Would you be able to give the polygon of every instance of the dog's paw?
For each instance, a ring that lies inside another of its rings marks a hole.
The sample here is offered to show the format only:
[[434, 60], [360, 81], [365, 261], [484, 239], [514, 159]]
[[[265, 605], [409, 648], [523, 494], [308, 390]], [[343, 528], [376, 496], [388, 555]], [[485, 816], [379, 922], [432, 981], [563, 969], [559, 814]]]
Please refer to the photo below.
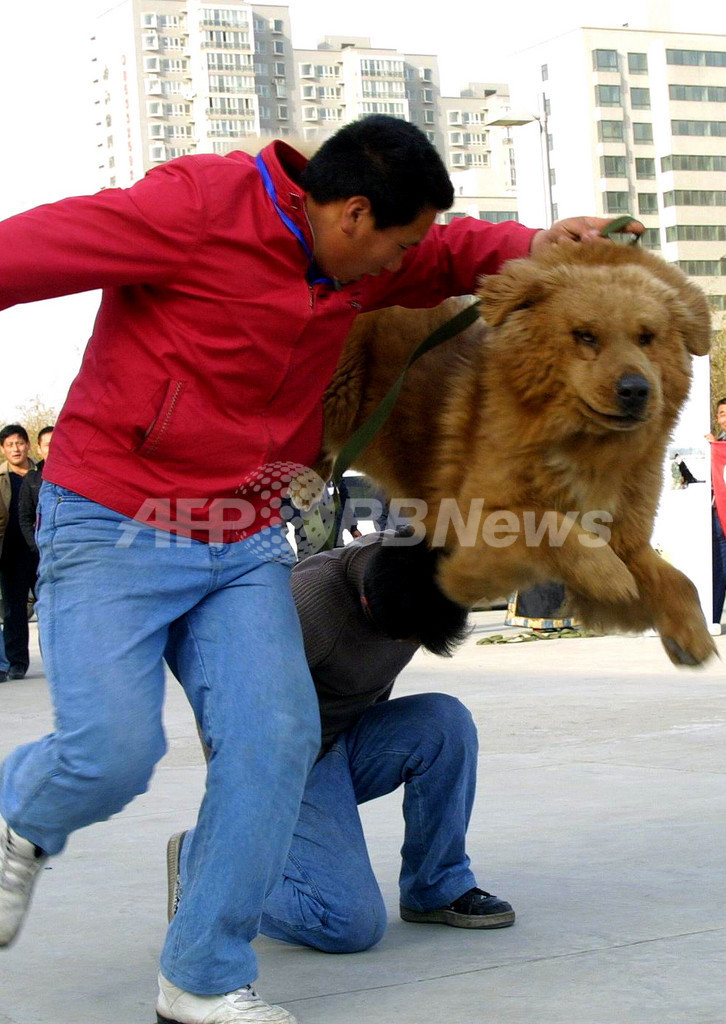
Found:
[[670, 660], [678, 667], [696, 667], [702, 665], [717, 652], [716, 644], [704, 625], [700, 623], [691, 624], [691, 629], [685, 622], [682, 627], [673, 631], [676, 635], [661, 635], [661, 640]]

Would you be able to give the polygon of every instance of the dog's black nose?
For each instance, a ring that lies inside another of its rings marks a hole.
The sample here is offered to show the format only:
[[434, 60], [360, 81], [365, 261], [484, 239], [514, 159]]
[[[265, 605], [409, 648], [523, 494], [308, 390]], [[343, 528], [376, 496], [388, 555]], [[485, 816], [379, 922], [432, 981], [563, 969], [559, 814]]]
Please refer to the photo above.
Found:
[[650, 385], [644, 377], [638, 374], [626, 374], [616, 383], [616, 392], [618, 403], [623, 414], [630, 416], [638, 416], [642, 414], [648, 402], [650, 391]]

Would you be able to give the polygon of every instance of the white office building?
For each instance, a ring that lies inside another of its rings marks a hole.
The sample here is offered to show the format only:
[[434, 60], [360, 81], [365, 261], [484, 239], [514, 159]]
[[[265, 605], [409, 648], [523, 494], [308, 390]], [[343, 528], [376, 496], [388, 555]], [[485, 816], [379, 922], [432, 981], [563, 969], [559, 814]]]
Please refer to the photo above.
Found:
[[726, 309], [726, 35], [687, 34], [655, 29], [582, 27], [519, 52], [514, 62], [511, 83], [513, 132], [517, 157], [517, 178], [520, 216], [528, 224], [545, 224], [554, 219], [590, 212], [608, 216], [631, 213], [646, 225], [644, 244], [678, 265], [709, 294], [717, 324]]

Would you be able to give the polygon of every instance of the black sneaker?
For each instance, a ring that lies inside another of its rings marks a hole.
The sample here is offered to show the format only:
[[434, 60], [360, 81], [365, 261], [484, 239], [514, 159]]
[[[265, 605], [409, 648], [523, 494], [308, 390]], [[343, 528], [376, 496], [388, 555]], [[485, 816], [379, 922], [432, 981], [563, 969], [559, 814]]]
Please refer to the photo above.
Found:
[[5, 682], [8, 680], [8, 675], [6, 671], [0, 671], [0, 683]]
[[27, 672], [26, 668], [20, 665], [11, 665], [7, 673], [7, 680], [20, 680], [24, 678]]
[[439, 923], [462, 928], [499, 928], [511, 926], [515, 920], [515, 913], [509, 903], [477, 888], [472, 888], [447, 906], [426, 911], [419, 911], [400, 905], [400, 916], [405, 921], [419, 923]]

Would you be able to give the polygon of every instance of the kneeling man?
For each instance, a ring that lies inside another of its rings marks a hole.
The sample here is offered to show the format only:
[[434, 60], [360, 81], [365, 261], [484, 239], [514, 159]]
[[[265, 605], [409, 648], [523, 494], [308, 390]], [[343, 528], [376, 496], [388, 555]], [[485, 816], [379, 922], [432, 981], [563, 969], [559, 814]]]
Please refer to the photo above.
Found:
[[[292, 588], [303, 631], [306, 654], [319, 698], [323, 741], [320, 757], [310, 773], [284, 873], [265, 900], [260, 930], [270, 937], [331, 952], [357, 952], [378, 943], [386, 928], [386, 910], [369, 859], [357, 806], [402, 787], [405, 829], [400, 880], [400, 914], [405, 921], [444, 924], [467, 928], [498, 928], [512, 925], [516, 916], [510, 904], [478, 888], [464, 845], [475, 794], [478, 746], [476, 729], [470, 713], [456, 697], [428, 692], [389, 700], [397, 676], [421, 646], [438, 655], [449, 655], [467, 634], [467, 611], [446, 598], [433, 581], [437, 555], [422, 544], [400, 546], [379, 533], [342, 548], [308, 557], [292, 571]], [[169, 917], [183, 897], [189, 832], [175, 834], [169, 842]]]

